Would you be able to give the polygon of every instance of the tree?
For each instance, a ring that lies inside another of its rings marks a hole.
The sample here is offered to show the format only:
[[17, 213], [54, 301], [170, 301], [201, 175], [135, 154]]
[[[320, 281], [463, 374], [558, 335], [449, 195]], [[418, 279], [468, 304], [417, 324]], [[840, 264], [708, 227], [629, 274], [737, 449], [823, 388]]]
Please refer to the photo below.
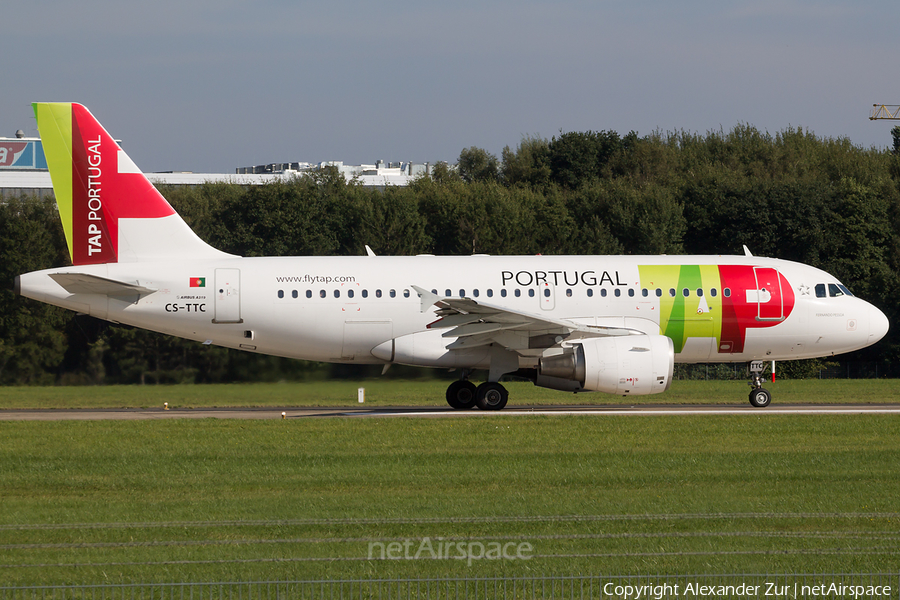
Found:
[[459, 181], [461, 180], [458, 170], [444, 161], [440, 161], [433, 166], [430, 179], [439, 184], [447, 184]]
[[549, 159], [552, 180], [569, 189], [574, 189], [587, 182], [602, 177], [604, 167], [615, 153], [623, 148], [622, 140], [615, 131], [562, 132], [558, 137], [554, 137], [549, 144]]
[[458, 160], [458, 169], [460, 177], [467, 183], [477, 182], [496, 181], [499, 176], [499, 162], [497, 157], [482, 149], [473, 146], [461, 151]]
[[502, 154], [502, 164], [500, 168], [500, 178], [508, 186], [522, 185], [531, 186], [546, 186], [550, 181], [551, 171], [549, 161], [549, 142], [545, 139], [537, 137], [524, 137], [515, 151], [511, 150], [509, 146], [504, 147]]
[[10, 384], [45, 384], [54, 381], [56, 368], [63, 358], [67, 345], [64, 329], [69, 314], [62, 309], [14, 295], [13, 284], [15, 277], [20, 274], [68, 263], [67, 252], [61, 225], [53, 200], [27, 197], [6, 199], [0, 205], [0, 317], [0, 382]]

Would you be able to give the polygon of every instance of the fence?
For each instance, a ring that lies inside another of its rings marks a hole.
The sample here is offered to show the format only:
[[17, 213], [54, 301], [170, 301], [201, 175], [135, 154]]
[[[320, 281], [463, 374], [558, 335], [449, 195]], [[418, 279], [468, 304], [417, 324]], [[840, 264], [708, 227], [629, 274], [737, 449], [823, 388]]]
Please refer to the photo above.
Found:
[[[900, 378], [900, 363], [867, 361], [847, 361], [837, 362], [821, 360], [777, 361], [776, 372], [780, 378], [795, 379], [892, 379]], [[743, 380], [749, 377], [747, 363], [700, 363], [698, 364], [676, 364], [674, 376], [676, 380]], [[769, 363], [766, 363], [766, 372], [769, 373]]]
[[0, 587], [0, 600], [300, 600], [373, 599], [440, 600], [573, 599], [660, 600], [672, 598], [792, 598], [900, 598], [900, 573], [871, 573], [867, 574], [770, 574], [629, 575], [547, 576], [423, 579], [381, 579], [192, 583], [145, 583], [16, 587]]

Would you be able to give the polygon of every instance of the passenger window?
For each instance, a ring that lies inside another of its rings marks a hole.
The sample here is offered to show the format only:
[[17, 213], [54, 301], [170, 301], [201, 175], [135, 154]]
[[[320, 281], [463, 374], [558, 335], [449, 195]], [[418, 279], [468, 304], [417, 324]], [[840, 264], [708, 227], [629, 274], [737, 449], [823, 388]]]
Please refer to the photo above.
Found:
[[698, 297], [702, 297], [703, 295], [703, 290], [699, 288], [697, 290], [697, 295]]
[[393, 289], [392, 288], [389, 292], [389, 294], [391, 298], [395, 298], [396, 296], [396, 291]]
[[363, 289], [361, 293], [363, 298], [367, 298], [368, 296], [368, 291], [365, 289]]
[[572, 297], [573, 293], [571, 289], [567, 289], [566, 292], [566, 296], [568, 297]]
[[340, 290], [336, 290], [338, 289], [334, 290], [334, 297], [336, 298], [340, 298]]
[[464, 289], [460, 289], [459, 292], [459, 297], [463, 298], [464, 297], [466, 296], [465, 291]]
[[282, 290], [278, 290], [277, 295], [279, 299], [285, 298], [284, 297], [284, 291]]
[[684, 297], [689, 297], [690, 293], [690, 291], [688, 288], [684, 288], [682, 291]]
[[516, 296], [514, 297], [519, 297], [521, 296], [521, 292], [520, 289], [515, 289], [514, 295]]
[[543, 291], [543, 295], [546, 297], [550, 297], [551, 293], [551, 291], [549, 288], [545, 288]]
[[593, 295], [593, 289], [589, 288], [587, 290], [587, 295], [588, 297], [592, 297]]
[[377, 298], [381, 298], [382, 296], [382, 292], [380, 289], [376, 289], [375, 294]]
[[445, 291], [445, 295], [446, 297], [450, 297], [452, 294], [450, 289], [446, 289]]
[[604, 288], [605, 289], [601, 289], [601, 297], [607, 297], [607, 293], [608, 293], [606, 289]]
[[487, 296], [489, 297], [493, 297], [493, 291], [492, 289], [488, 289], [487, 292]]
[[655, 291], [655, 293], [657, 297], [661, 297], [662, 296], [662, 292], [661, 288], [657, 288]]
[[535, 295], [535, 290], [533, 289], [529, 289], [528, 292], [529, 297], [534, 297]]
[[726, 298], [731, 296], [731, 292], [730, 288], [724, 288], [723, 292], [723, 296], [726, 297]]
[[504, 287], [504, 289], [501, 289], [500, 293], [501, 297], [507, 297], [507, 291]]
[[635, 293], [634, 289], [629, 288], [628, 291], [628, 296], [630, 297], [634, 297]]
[[436, 289], [432, 289], [431, 292], [435, 295], [439, 294], [438, 293]]
[[675, 297], [676, 295], [676, 291], [674, 288], [670, 288], [669, 293], [670, 297]]
[[306, 298], [311, 298], [312, 296], [312, 291], [310, 290], [306, 290]]
[[297, 299], [299, 295], [297, 290], [293, 290], [292, 293], [292, 298]]
[[321, 298], [326, 298], [327, 294], [325, 290], [320, 290], [320, 292], [319, 294]]
[[644, 297], [648, 297], [649, 295], [649, 290], [645, 288], [643, 288], [642, 291], [642, 296]]
[[829, 296], [832, 297], [840, 297], [844, 295], [843, 291], [835, 284], [828, 284]]
[[473, 297], [479, 297], [479, 291], [478, 289], [474, 289], [473, 292]]
[[404, 289], [403, 294], [404, 298], [409, 298], [411, 294], [409, 289]]
[[712, 297], [716, 297], [717, 295], [717, 290], [716, 288], [712, 288], [711, 287], [710, 294]]
[[354, 291], [351, 289], [347, 291], [348, 298], [353, 298], [354, 296]]
[[617, 288], [617, 289], [614, 290], [614, 294], [616, 297], [620, 297], [621, 295], [621, 290]]

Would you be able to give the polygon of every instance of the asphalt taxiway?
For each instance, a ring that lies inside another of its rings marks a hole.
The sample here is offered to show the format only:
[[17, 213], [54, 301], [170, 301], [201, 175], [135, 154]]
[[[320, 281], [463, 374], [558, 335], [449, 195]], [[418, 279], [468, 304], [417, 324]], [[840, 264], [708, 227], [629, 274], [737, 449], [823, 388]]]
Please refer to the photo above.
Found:
[[576, 415], [609, 416], [623, 415], [644, 416], [685, 415], [745, 415], [864, 414], [900, 414], [900, 404], [813, 404], [771, 405], [765, 408], [755, 408], [749, 405], [649, 405], [556, 405], [510, 406], [501, 411], [455, 410], [445, 406], [402, 406], [382, 407], [362, 406], [231, 408], [166, 409], [160, 408], [122, 409], [40, 409], [0, 410], [0, 421], [115, 420], [202, 419], [206, 418], [231, 419], [361, 418], [422, 418], [503, 416], [508, 417], [541, 415], [546, 416]]

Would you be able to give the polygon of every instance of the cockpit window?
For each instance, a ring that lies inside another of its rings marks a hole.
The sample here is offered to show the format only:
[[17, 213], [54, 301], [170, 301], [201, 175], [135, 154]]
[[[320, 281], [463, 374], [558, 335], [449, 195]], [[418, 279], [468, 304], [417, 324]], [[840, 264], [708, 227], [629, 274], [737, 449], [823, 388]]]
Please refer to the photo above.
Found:
[[[827, 296], [833, 298], [845, 296], [854, 296], [847, 287], [841, 284], [829, 283], [827, 286]], [[826, 284], [820, 284], [815, 285], [815, 293], [817, 298], [826, 298]]]

